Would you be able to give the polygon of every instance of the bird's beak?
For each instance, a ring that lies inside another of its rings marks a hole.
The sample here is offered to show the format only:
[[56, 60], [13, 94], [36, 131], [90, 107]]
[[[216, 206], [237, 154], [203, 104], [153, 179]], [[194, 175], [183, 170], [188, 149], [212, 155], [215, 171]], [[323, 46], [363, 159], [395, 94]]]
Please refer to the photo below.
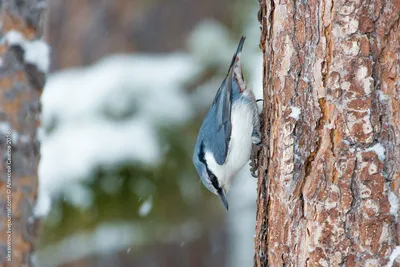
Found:
[[228, 202], [226, 197], [225, 192], [222, 188], [219, 192], [218, 190], [218, 195], [219, 195], [226, 209], [228, 210]]

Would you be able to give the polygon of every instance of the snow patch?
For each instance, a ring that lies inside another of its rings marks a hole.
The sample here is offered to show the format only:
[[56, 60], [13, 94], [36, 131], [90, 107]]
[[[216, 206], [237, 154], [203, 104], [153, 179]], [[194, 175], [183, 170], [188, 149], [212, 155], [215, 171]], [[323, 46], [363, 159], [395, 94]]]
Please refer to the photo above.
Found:
[[89, 208], [92, 205], [93, 201], [93, 195], [91, 190], [87, 187], [77, 183], [75, 184], [70, 185], [70, 190], [66, 191], [64, 195], [64, 200], [72, 205], [76, 207], [79, 207], [85, 209]]
[[40, 40], [32, 40], [34, 41], [25, 40], [24, 36], [19, 32], [12, 30], [5, 35], [5, 39], [7, 43], [11, 46], [20, 46], [24, 51], [24, 61], [31, 64], [35, 65], [41, 72], [46, 73], [48, 72], [50, 64], [50, 49], [48, 45], [44, 41]]
[[41, 99], [42, 107], [41, 154], [41, 160], [39, 166], [39, 195], [35, 215], [44, 217], [50, 209], [52, 197], [63, 194], [67, 201], [84, 208], [91, 203], [91, 197], [84, 188], [79, 187], [79, 194], [73, 194], [75, 187], [92, 176], [93, 171], [99, 167], [108, 168], [124, 162], [133, 162], [146, 166], [155, 166], [164, 154], [157, 130], [162, 126], [169, 127], [186, 122], [192, 115], [189, 97], [184, 93], [185, 83], [199, 73], [198, 65], [190, 55], [179, 53], [165, 56], [138, 55], [130, 56], [115, 56], [109, 57], [90, 67], [64, 71], [49, 76]]
[[385, 155], [385, 151], [386, 152], [384, 147], [379, 143], [378, 143], [373, 146], [365, 150], [366, 151], [372, 151], [376, 153], [380, 161], [384, 161], [386, 157]]
[[12, 129], [11, 128], [11, 127], [9, 123], [7, 122], [0, 122], [0, 134], [4, 135], [5, 134]]
[[139, 245], [144, 243], [145, 239], [144, 232], [137, 229], [130, 223], [119, 222], [121, 223], [105, 223], [96, 228], [93, 232], [76, 234], [66, 238], [59, 242], [48, 246], [38, 251], [34, 256], [35, 262], [36, 262], [35, 266], [57, 266], [62, 265], [65, 263], [84, 258], [91, 255], [105, 253], [110, 253], [114, 251], [117, 251], [133, 244]]
[[11, 46], [15, 46], [18, 45], [22, 46], [25, 42], [25, 38], [24, 37], [21, 33], [17, 31], [12, 30], [8, 32], [7, 32], [5, 36], [5, 39], [7, 43]]
[[[51, 208], [51, 199], [50, 192], [46, 190], [43, 189], [43, 184], [41, 189], [39, 185], [39, 192], [37, 200], [33, 209], [34, 216], [37, 217], [42, 217], [46, 216], [49, 212]], [[39, 181], [39, 184], [41, 183], [40, 179]]]
[[40, 40], [36, 40], [34, 41], [28, 42], [27, 41], [23, 47], [25, 52], [24, 55], [24, 59], [26, 63], [30, 63], [34, 65], [41, 71], [44, 73], [47, 73], [49, 69], [50, 63], [50, 49], [48, 45], [44, 42]]
[[301, 109], [298, 107], [291, 106], [290, 109], [291, 107], [291, 112], [289, 116], [289, 117], [293, 118], [297, 121], [298, 120], [301, 113]]
[[153, 206], [153, 202], [151, 197], [142, 203], [142, 204], [139, 208], [139, 209], [138, 213], [140, 217], [144, 217], [148, 215], [150, 212]]
[[390, 259], [388, 264], [387, 267], [392, 267], [395, 260], [399, 255], [400, 257], [400, 246], [396, 246], [394, 250], [393, 249], [391, 256], [390, 254]]
[[390, 214], [394, 216], [396, 220], [397, 223], [398, 219], [399, 203], [399, 198], [391, 191], [389, 191], [388, 198], [390, 205]]

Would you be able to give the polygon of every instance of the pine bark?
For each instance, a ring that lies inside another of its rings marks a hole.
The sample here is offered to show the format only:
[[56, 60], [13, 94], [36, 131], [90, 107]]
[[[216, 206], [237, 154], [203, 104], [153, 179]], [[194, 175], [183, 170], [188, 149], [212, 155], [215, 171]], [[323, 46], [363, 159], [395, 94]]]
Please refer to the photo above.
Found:
[[24, 51], [20, 46], [8, 44], [5, 37], [8, 32], [13, 31], [21, 33], [26, 40], [34, 40], [42, 36], [43, 15], [45, 7], [45, 1], [36, 0], [22, 1], [5, 0], [0, 2], [0, 62], [0, 154], [2, 158], [0, 169], [0, 266], [32, 266], [31, 255], [34, 248], [38, 222], [33, 218], [33, 208], [37, 193], [37, 169], [39, 157], [39, 148], [36, 133], [39, 122], [40, 105], [39, 101], [44, 83], [44, 74], [35, 65], [24, 62]]
[[[258, 202], [255, 244], [255, 266], [387, 266], [394, 249], [399, 244], [399, 227], [397, 222], [400, 179], [400, 0], [355, 1], [333, 0], [311, 1], [280, 1], [260, 0], [259, 17], [262, 29], [260, 46], [264, 55], [264, 147], [259, 156], [261, 164], [258, 186]], [[300, 108], [300, 115], [296, 117], [296, 108]]]

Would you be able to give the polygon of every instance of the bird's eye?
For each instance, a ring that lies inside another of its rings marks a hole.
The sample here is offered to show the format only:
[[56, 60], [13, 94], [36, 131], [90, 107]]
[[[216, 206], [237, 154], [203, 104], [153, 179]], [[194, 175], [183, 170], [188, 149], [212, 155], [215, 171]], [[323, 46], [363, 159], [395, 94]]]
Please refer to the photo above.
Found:
[[210, 177], [210, 179], [212, 182], [217, 180], [216, 176], [212, 174], [208, 177]]
[[211, 184], [218, 190], [219, 188], [219, 183], [217, 178], [214, 174], [210, 173], [209, 176]]

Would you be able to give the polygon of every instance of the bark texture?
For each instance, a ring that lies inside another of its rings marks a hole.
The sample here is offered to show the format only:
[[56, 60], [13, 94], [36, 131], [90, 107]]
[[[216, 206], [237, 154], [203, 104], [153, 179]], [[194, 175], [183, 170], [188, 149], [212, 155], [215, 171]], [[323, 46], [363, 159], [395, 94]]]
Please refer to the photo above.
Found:
[[[0, 2], [0, 60], [0, 154], [3, 158], [0, 168], [0, 266], [31, 266], [30, 256], [33, 249], [37, 223], [33, 218], [33, 208], [37, 192], [37, 168], [39, 157], [39, 148], [36, 136], [36, 130], [39, 124], [39, 115], [40, 109], [39, 100], [44, 82], [44, 75], [35, 65], [24, 62], [24, 51], [22, 47], [17, 45], [8, 45], [5, 36], [9, 31], [16, 31], [22, 34], [26, 40], [35, 40], [42, 35], [43, 13], [45, 6], [45, 2], [40, 0], [20, 1], [7, 0]], [[11, 204], [12, 210], [8, 209]]]
[[354, 1], [333, 0], [311, 1], [279, 1], [261, 0], [259, 17], [262, 27], [261, 48], [264, 54], [264, 139], [265, 147], [260, 156], [261, 163], [258, 187], [258, 204], [255, 246], [255, 266], [386, 266], [394, 249], [399, 242], [399, 230], [397, 221], [400, 178], [400, 0]]

